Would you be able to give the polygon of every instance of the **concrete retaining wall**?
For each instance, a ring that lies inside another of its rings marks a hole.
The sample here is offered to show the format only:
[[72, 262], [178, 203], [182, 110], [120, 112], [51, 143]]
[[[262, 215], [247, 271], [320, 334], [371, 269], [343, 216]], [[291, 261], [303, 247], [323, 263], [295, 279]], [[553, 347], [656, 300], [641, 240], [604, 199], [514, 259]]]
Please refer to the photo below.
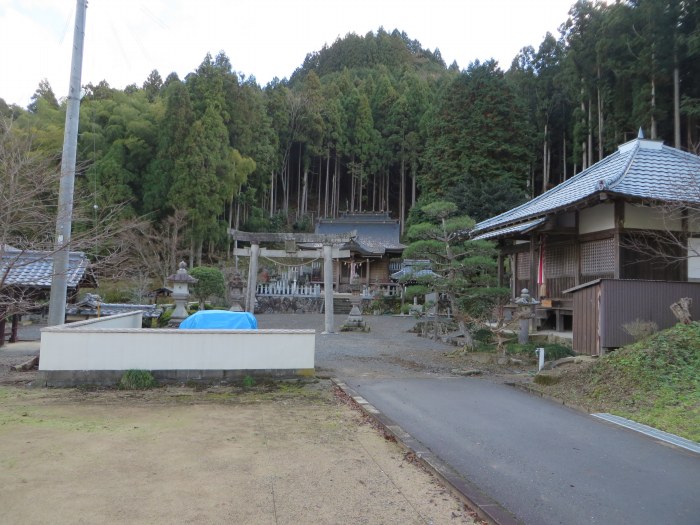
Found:
[[[56, 385], [62, 381], [67, 385], [74, 378], [73, 384], [80, 382], [105, 383], [97, 380], [128, 369], [144, 369], [174, 380], [185, 378], [212, 378], [237, 377], [241, 375], [269, 375], [281, 377], [305, 375], [312, 375], [314, 370], [315, 330], [187, 330], [134, 328], [133, 324], [140, 326], [140, 315], [122, 314], [117, 316], [46, 328], [41, 333], [40, 381], [49, 384], [52, 376]], [[131, 327], [113, 327], [114, 323], [131, 324]]]

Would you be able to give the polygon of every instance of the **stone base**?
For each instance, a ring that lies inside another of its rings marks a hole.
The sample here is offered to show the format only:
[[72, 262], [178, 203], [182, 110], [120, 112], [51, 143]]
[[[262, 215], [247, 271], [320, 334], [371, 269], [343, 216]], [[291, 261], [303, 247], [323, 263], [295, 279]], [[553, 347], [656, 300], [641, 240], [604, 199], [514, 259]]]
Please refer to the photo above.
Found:
[[[210, 384], [235, 383], [240, 381], [247, 376], [264, 379], [296, 379], [315, 376], [315, 369], [308, 369], [230, 370], [154, 370], [150, 371], [154, 378], [161, 384], [172, 384], [195, 383]], [[37, 379], [32, 383], [32, 387], [74, 387], [84, 385], [107, 387], [116, 387], [126, 370], [103, 370], [95, 371], [73, 370], [38, 371]]]
[[358, 319], [348, 319], [340, 328], [341, 332], [355, 331], [364, 332], [369, 332], [370, 328], [361, 317]]

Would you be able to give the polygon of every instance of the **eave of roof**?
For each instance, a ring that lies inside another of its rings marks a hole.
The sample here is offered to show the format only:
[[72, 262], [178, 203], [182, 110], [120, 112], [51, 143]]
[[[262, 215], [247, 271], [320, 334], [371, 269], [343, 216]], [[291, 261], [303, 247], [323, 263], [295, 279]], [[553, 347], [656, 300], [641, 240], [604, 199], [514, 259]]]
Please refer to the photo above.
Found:
[[490, 231], [473, 237], [473, 240], [483, 240], [495, 238], [515, 233], [526, 233], [534, 229], [546, 221], [545, 217], [534, 220], [509, 226], [505, 228]]

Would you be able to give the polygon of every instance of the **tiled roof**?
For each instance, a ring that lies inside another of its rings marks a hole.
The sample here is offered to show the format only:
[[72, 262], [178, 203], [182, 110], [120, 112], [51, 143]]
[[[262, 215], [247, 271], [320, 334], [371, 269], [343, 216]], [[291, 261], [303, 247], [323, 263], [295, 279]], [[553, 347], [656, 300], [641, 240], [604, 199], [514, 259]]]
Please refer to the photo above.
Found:
[[[520, 206], [477, 224], [471, 233], [481, 236], [486, 232], [510, 224], [545, 216], [559, 210], [584, 202], [592, 196], [603, 192], [640, 199], [655, 200], [669, 202], [700, 201], [700, 192], [696, 191], [700, 185], [700, 157], [664, 145], [660, 142], [642, 139], [636, 139], [620, 146], [617, 151], [579, 174]], [[687, 191], [693, 187], [695, 191]]]
[[357, 236], [350, 244], [351, 249], [355, 248], [367, 254], [382, 255], [388, 251], [401, 252], [406, 247], [399, 242], [400, 238], [400, 226], [398, 221], [390, 218], [387, 213], [371, 213], [367, 214], [348, 214], [336, 219], [320, 219], [316, 227], [316, 234], [340, 234], [353, 230], [357, 231]]
[[[53, 268], [52, 252], [34, 251], [23, 251], [5, 246], [0, 255], [0, 276], [6, 276], [4, 285], [9, 286], [18, 286], [38, 288], [51, 288]], [[67, 277], [67, 288], [76, 288], [86, 275], [86, 271], [89, 267], [89, 261], [83, 252], [70, 252], [69, 257]]]

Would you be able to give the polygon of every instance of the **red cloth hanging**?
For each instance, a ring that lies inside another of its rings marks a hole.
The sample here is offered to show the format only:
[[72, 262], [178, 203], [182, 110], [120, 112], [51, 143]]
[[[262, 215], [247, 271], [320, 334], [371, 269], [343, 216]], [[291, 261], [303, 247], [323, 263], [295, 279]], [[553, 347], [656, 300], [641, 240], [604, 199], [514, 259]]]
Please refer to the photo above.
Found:
[[539, 250], [539, 254], [538, 275], [537, 280], [539, 297], [546, 297], [547, 293], [545, 275], [544, 267], [545, 263], [545, 242], [543, 238], [540, 243]]

